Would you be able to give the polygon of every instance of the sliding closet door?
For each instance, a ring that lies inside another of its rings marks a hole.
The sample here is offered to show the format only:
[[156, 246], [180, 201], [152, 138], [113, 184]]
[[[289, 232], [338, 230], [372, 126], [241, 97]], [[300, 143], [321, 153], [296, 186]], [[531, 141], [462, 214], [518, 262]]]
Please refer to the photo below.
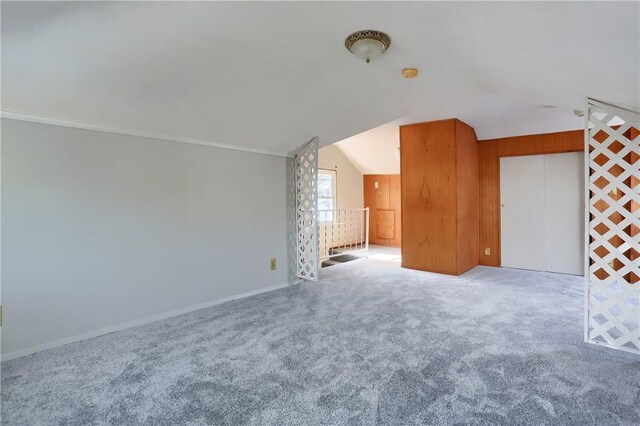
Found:
[[545, 271], [545, 216], [544, 159], [542, 155], [535, 156], [505, 157], [500, 159], [501, 229], [501, 250], [502, 266], [515, 268]]
[[579, 275], [583, 275], [584, 265], [584, 159], [582, 151], [575, 153], [549, 154], [544, 156], [545, 173], [545, 245], [546, 271]]

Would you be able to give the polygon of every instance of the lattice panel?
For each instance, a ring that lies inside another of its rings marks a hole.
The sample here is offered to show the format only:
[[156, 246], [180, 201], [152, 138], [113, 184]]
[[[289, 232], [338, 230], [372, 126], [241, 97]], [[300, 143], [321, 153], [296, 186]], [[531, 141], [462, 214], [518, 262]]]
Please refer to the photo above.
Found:
[[314, 281], [318, 279], [318, 268], [319, 264], [318, 253], [318, 238], [317, 205], [318, 141], [316, 137], [295, 156], [296, 211], [296, 230], [297, 234], [296, 273], [297, 277]]
[[640, 354], [640, 136], [640, 114], [624, 109], [589, 99], [587, 105], [585, 137], [588, 160], [588, 226], [589, 238], [587, 250], [588, 268], [586, 276], [585, 307], [585, 341]]

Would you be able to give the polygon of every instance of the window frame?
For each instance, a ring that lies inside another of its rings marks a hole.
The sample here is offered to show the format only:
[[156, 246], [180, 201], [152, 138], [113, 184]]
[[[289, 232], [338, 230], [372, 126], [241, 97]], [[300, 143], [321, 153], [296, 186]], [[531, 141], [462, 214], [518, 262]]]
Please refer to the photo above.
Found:
[[[318, 204], [321, 199], [332, 199], [332, 211], [337, 209], [338, 196], [337, 198], [337, 170], [331, 169], [318, 168], [318, 175], [323, 174], [332, 176], [331, 181], [332, 185], [331, 192], [333, 197], [321, 197], [318, 190]], [[331, 214], [328, 220], [324, 220], [319, 217], [319, 223], [332, 223], [336, 221], [335, 215]], [[319, 208], [317, 210], [325, 210]], [[324, 215], [326, 219], [327, 215]]]

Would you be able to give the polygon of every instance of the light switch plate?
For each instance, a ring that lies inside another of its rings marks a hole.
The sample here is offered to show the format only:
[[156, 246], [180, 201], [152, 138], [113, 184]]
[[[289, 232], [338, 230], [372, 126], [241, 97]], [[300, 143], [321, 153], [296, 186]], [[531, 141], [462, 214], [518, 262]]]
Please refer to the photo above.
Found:
[[277, 268], [277, 262], [276, 258], [271, 258], [270, 262], [270, 266], [271, 270], [276, 270]]

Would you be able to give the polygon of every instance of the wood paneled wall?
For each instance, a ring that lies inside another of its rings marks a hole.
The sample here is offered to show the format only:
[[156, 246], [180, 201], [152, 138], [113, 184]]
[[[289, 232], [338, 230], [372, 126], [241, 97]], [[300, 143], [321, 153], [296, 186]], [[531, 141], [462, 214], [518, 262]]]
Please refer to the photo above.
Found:
[[[399, 247], [401, 245], [402, 225], [401, 200], [400, 175], [363, 175], [364, 193], [364, 205], [370, 209], [370, 218], [369, 241], [372, 244]], [[374, 187], [377, 181], [378, 188]]]
[[457, 271], [466, 271], [478, 265], [479, 235], [479, 186], [478, 143], [474, 129], [460, 121], [456, 119], [457, 160], [457, 225]]
[[[584, 134], [582, 130], [559, 132], [479, 141], [476, 152], [469, 143], [457, 144], [456, 138], [475, 140], [475, 131], [459, 120], [452, 119], [435, 122], [401, 126], [402, 214], [404, 226], [403, 233], [403, 267], [453, 274], [469, 269], [477, 264], [501, 267], [500, 227], [500, 157], [579, 152], [584, 151]], [[474, 226], [473, 217], [474, 211], [478, 211], [479, 226]], [[639, 229], [629, 229], [629, 235], [638, 235]], [[635, 212], [640, 207], [634, 204], [628, 207]], [[630, 164], [640, 160], [629, 157]], [[638, 277], [630, 277], [630, 281], [637, 282]], [[638, 257], [633, 252], [629, 257]], [[476, 234], [478, 244], [474, 244]]]
[[[501, 266], [500, 245], [500, 222], [501, 218], [500, 205], [500, 157], [532, 155], [584, 151], [584, 134], [582, 130], [572, 131], [485, 140], [479, 141], [479, 157], [480, 225], [479, 250], [480, 264], [490, 266]], [[485, 254], [486, 249], [490, 249], [490, 254]]]
[[408, 268], [457, 275], [477, 265], [478, 261], [478, 177], [477, 142], [473, 129], [456, 119], [400, 126], [403, 233], [402, 238], [402, 266]]

